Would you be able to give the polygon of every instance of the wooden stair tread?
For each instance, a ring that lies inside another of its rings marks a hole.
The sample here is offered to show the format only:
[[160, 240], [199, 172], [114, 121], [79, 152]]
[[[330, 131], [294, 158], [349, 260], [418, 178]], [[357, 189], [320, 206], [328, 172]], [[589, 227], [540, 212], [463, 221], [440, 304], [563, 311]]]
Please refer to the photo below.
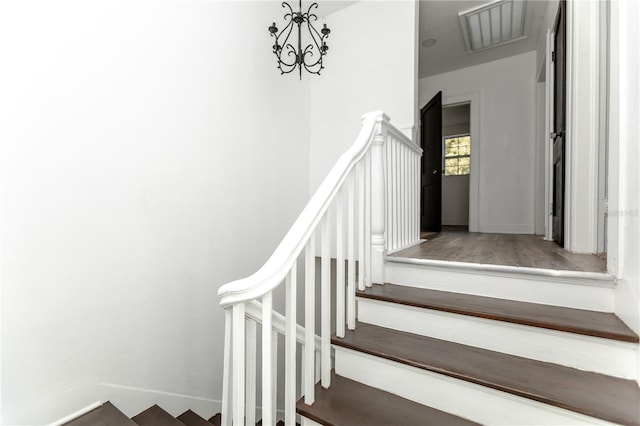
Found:
[[622, 379], [488, 350], [358, 322], [356, 330], [347, 331], [344, 338], [332, 337], [333, 344], [423, 369], [492, 388], [597, 418], [627, 425], [640, 425], [640, 389], [635, 381]]
[[135, 426], [136, 424], [112, 404], [110, 402], [106, 402], [101, 406], [65, 424], [65, 426], [129, 426], [127, 425]]
[[330, 389], [324, 389], [319, 383], [315, 387], [315, 401], [312, 406], [304, 404], [304, 397], [297, 402], [297, 413], [323, 425], [412, 425], [434, 425], [465, 426], [477, 424], [465, 419], [420, 404], [398, 396], [337, 375], [332, 373]]
[[211, 424], [206, 420], [191, 410], [187, 410], [176, 418], [187, 426], [211, 426]]
[[383, 285], [374, 285], [364, 291], [358, 291], [357, 296], [365, 298], [464, 315], [525, 325], [633, 343], [639, 342], [639, 337], [613, 313], [608, 313], [494, 298], [389, 284]]
[[131, 418], [137, 425], [144, 426], [186, 426], [182, 422], [178, 420], [157, 405], [153, 405], [153, 406]]
[[221, 426], [221, 413], [217, 413], [208, 420], [208, 422], [217, 426]]

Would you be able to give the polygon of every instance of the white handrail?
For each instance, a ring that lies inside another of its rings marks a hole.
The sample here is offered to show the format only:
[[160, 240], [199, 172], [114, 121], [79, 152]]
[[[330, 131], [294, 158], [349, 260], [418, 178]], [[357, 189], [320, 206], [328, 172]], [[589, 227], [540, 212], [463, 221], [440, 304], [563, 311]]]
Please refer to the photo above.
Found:
[[[363, 126], [354, 144], [338, 160], [327, 176], [267, 262], [255, 273], [248, 277], [228, 283], [219, 288], [218, 294], [221, 300], [220, 304], [224, 307], [245, 301], [257, 299], [275, 288], [283, 281], [321, 219], [346, 178], [355, 165], [365, 154], [370, 145], [377, 123], [389, 120], [388, 116], [379, 111], [367, 113], [363, 117]], [[402, 135], [409, 145], [414, 145], [406, 136]]]
[[[285, 423], [294, 425], [295, 421], [295, 405], [298, 396], [297, 370], [302, 373], [299, 384], [306, 404], [314, 404], [317, 379], [325, 389], [330, 386], [332, 365], [331, 344], [331, 316], [335, 305], [336, 335], [344, 338], [345, 328], [354, 329], [356, 322], [356, 286], [362, 290], [376, 283], [385, 283], [384, 257], [388, 251], [404, 247], [419, 241], [419, 201], [420, 157], [422, 150], [405, 135], [389, 123], [389, 117], [380, 111], [364, 114], [362, 128], [353, 145], [338, 160], [267, 262], [254, 275], [223, 285], [217, 292], [226, 311], [222, 418], [224, 424], [255, 422], [256, 411], [258, 339], [256, 324], [261, 323], [262, 405], [262, 418], [265, 424], [274, 424], [276, 420], [278, 369], [278, 334], [284, 336], [284, 351], [285, 358], [284, 381]], [[304, 257], [304, 303], [304, 327], [297, 324], [297, 270], [303, 249]], [[273, 310], [273, 290], [284, 282], [286, 311], [284, 316]], [[315, 335], [316, 304], [320, 311], [320, 336]], [[319, 282], [316, 273], [316, 239], [320, 247]], [[335, 290], [332, 290], [332, 256], [336, 259]], [[297, 365], [298, 344], [302, 350], [301, 365]], [[319, 284], [320, 300], [315, 299]]]

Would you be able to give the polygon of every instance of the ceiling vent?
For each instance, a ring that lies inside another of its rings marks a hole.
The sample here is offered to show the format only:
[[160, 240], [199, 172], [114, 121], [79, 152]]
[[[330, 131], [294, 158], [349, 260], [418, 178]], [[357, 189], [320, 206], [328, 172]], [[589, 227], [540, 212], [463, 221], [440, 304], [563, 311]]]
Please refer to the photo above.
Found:
[[521, 0], [498, 0], [479, 7], [458, 13], [467, 49], [471, 53], [527, 38], [524, 34], [525, 2]]

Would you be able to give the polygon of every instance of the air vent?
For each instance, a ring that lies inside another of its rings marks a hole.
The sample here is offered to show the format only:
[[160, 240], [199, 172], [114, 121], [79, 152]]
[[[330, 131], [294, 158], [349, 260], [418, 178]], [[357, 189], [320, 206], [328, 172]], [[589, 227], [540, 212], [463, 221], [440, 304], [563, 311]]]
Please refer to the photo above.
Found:
[[460, 12], [459, 17], [467, 49], [470, 53], [513, 42], [526, 38], [524, 32], [525, 2], [521, 0], [499, 0], [466, 11]]

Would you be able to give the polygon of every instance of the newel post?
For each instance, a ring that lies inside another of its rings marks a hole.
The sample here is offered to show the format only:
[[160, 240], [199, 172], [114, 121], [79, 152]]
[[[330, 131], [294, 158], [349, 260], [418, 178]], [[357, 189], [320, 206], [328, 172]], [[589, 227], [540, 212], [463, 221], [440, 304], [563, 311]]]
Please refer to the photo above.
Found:
[[387, 115], [380, 113], [377, 118], [376, 127], [371, 148], [371, 198], [372, 202], [371, 221], [371, 283], [385, 284], [384, 267], [386, 209], [385, 178], [386, 172], [384, 158], [384, 147], [386, 132], [386, 126], [390, 119]]

